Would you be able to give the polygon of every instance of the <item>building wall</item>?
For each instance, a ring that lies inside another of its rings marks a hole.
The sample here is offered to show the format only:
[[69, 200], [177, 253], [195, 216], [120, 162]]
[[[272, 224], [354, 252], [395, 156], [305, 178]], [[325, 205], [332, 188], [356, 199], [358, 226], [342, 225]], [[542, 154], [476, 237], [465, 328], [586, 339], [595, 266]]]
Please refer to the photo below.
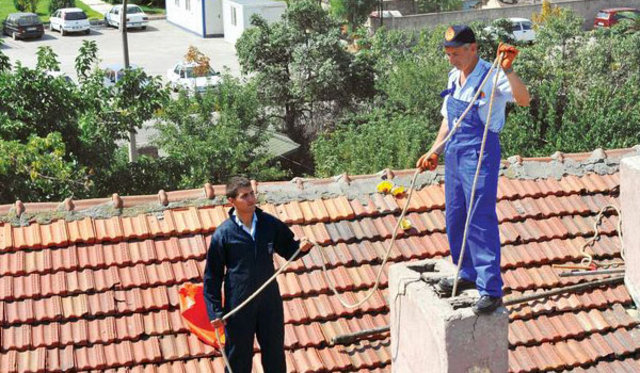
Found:
[[[280, 20], [282, 15], [286, 9], [286, 4], [282, 2], [271, 5], [251, 6], [244, 6], [229, 0], [223, 0], [224, 37], [225, 41], [235, 44], [245, 30], [251, 27], [251, 18], [253, 14], [258, 14], [265, 18], [269, 23]], [[236, 11], [235, 17], [236, 23], [234, 26], [232, 22], [233, 17], [232, 12], [235, 7]]]
[[[222, 10], [222, 0], [197, 0], [200, 1], [205, 1], [206, 23], [206, 36], [222, 36], [224, 33], [224, 28]], [[169, 1], [171, 0], [164, 0]]]
[[[530, 18], [534, 12], [540, 12], [541, 5], [519, 5], [500, 8], [464, 11], [426, 14], [413, 15], [391, 18], [385, 18], [383, 21], [385, 29], [398, 29], [417, 30], [427, 27], [431, 27], [443, 24], [454, 24], [467, 23], [478, 20], [491, 21], [500, 18], [517, 17]], [[640, 7], [640, 0], [572, 0], [568, 1], [551, 1], [556, 5], [569, 8], [585, 19], [584, 25], [585, 29], [591, 29], [596, 12], [600, 9], [605, 8], [623, 6]], [[380, 20], [377, 18], [370, 18], [370, 23], [373, 30], [380, 28]]]
[[384, 10], [395, 10], [399, 11], [403, 15], [411, 15], [416, 13], [417, 9], [414, 0], [384, 0], [383, 4]]
[[[175, 25], [204, 37], [222, 35], [224, 31], [222, 19], [222, 0], [166, 0], [167, 20]], [[202, 11], [203, 2], [204, 2], [205, 16], [203, 20], [203, 11]], [[187, 2], [189, 2], [190, 9], [187, 11]], [[203, 31], [203, 23], [206, 25]]]
[[[166, 0], [166, 5], [167, 21], [177, 25], [182, 28], [186, 29], [199, 35], [203, 35], [202, 24], [202, 5], [201, 0]], [[188, 11], [186, 8], [187, 2], [189, 2], [190, 8]]]

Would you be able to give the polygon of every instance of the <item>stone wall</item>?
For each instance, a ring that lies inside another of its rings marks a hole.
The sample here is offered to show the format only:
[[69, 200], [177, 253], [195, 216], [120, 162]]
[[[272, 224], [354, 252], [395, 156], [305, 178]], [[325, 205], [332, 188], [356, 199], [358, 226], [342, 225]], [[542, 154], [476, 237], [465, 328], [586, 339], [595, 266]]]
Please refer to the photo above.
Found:
[[[431, 27], [443, 24], [447, 25], [469, 23], [473, 21], [491, 21], [500, 18], [521, 17], [530, 19], [533, 13], [540, 12], [541, 7], [540, 3], [535, 5], [518, 5], [500, 8], [464, 11], [410, 15], [401, 17], [387, 18], [383, 19], [384, 27], [388, 29], [395, 29], [418, 30], [427, 27]], [[569, 1], [551, 1], [556, 5], [571, 9], [585, 19], [584, 28], [591, 29], [597, 10], [604, 8], [622, 6], [628, 6], [640, 8], [640, 0], [571, 0]], [[371, 29], [375, 30], [380, 27], [380, 19], [376, 18], [370, 18]]]

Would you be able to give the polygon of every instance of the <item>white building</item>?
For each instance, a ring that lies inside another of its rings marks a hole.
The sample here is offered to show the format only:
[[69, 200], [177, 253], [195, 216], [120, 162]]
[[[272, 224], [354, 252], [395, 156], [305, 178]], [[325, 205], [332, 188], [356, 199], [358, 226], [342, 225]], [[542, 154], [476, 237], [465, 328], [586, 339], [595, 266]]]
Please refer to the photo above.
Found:
[[223, 0], [224, 40], [234, 44], [245, 30], [251, 27], [251, 16], [256, 13], [270, 22], [279, 21], [286, 8], [286, 3], [282, 1], [264, 0]]
[[235, 43], [245, 29], [251, 27], [250, 21], [253, 14], [259, 14], [269, 22], [280, 20], [281, 16], [286, 11], [286, 5], [285, 1], [263, 0], [166, 0], [166, 11], [167, 21], [179, 27], [203, 37], [224, 36], [225, 41]]

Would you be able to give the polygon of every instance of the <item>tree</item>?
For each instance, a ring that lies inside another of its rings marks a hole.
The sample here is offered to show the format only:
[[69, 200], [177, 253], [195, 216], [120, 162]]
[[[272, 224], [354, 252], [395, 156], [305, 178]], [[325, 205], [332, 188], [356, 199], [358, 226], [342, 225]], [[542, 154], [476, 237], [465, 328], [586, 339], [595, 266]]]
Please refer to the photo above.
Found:
[[373, 173], [385, 168], [403, 168], [412, 167], [419, 156], [435, 137], [441, 122], [440, 110], [442, 103], [440, 92], [446, 88], [447, 74], [450, 68], [439, 46], [445, 29], [441, 27], [434, 30], [427, 29], [416, 32], [379, 30], [367, 43], [371, 47], [363, 52], [376, 62], [375, 69], [377, 95], [370, 105], [363, 106], [359, 112], [344, 119], [336, 129], [326, 131], [311, 145], [317, 174], [322, 177], [346, 172], [354, 173]]
[[6, 140], [0, 139], [0, 202], [5, 203], [10, 203], [18, 199], [29, 201], [52, 200], [57, 201], [78, 193], [83, 194], [89, 187], [88, 175], [82, 167], [78, 167], [77, 161], [66, 156], [67, 152], [60, 133], [55, 132], [43, 137], [32, 135], [24, 143], [17, 140]]
[[367, 20], [368, 15], [376, 8], [379, 2], [378, 0], [330, 0], [330, 8], [331, 12], [334, 16], [347, 22], [349, 26], [349, 31], [352, 33]]
[[282, 21], [269, 24], [263, 18], [255, 16], [251, 20], [254, 27], [244, 32], [236, 45], [239, 61], [244, 74], [253, 74], [258, 92], [258, 97], [278, 127], [282, 128], [286, 134], [301, 145], [302, 151], [299, 159], [304, 163], [309, 159], [309, 144], [319, 129], [332, 126], [332, 121], [348, 108], [353, 108], [359, 101], [372, 97], [374, 93], [372, 61], [364, 54], [352, 54], [345, 50], [337, 23], [313, 0], [301, 0], [289, 3]]
[[182, 172], [178, 188], [191, 188], [201, 186], [206, 182], [223, 183], [232, 175], [245, 174], [260, 180], [273, 180], [281, 177], [285, 174], [271, 161], [271, 155], [267, 153], [266, 144], [267, 137], [266, 128], [267, 123], [258, 101], [255, 83], [246, 84], [226, 74], [216, 90], [209, 91], [201, 95], [191, 95], [181, 92], [179, 97], [165, 108], [156, 127], [161, 132], [155, 141], [159, 148], [168, 154], [168, 160], [179, 166]]
[[416, 0], [418, 11], [418, 13], [432, 13], [439, 12], [456, 11], [462, 9], [462, 0]]
[[320, 177], [326, 177], [347, 172], [353, 174], [374, 173], [386, 168], [410, 168], [414, 166], [417, 159], [427, 146], [427, 142], [435, 140], [435, 132], [427, 133], [426, 128], [431, 124], [426, 122], [424, 117], [407, 115], [382, 109], [376, 109], [370, 113], [362, 113], [347, 119], [333, 131], [328, 131], [314, 141], [312, 148], [316, 169], [316, 175]]
[[48, 8], [49, 14], [52, 14], [57, 10], [62, 8], [75, 7], [75, 0], [49, 0], [49, 4]]
[[[8, 56], [2, 52], [1, 48], [0, 51], [0, 74], [4, 72], [5, 72], [11, 68], [11, 65]], [[0, 39], [0, 48], [4, 42], [4, 40]]]

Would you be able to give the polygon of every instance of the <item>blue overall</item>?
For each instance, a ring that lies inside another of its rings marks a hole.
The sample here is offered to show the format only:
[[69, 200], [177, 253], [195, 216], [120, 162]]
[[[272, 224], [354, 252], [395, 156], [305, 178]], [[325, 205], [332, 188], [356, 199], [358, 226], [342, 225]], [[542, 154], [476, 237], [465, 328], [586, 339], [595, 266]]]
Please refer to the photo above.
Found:
[[[496, 207], [497, 185], [501, 154], [498, 132], [488, 131], [482, 163], [478, 178], [467, 238], [466, 247], [460, 274], [462, 278], [475, 282], [480, 294], [495, 297], [502, 297], [502, 281], [500, 273], [500, 243]], [[461, 123], [458, 129], [446, 145], [445, 150], [445, 179], [446, 225], [448, 239], [453, 262], [457, 265], [460, 255], [466, 221], [475, 173], [478, 162], [484, 129], [484, 124], [478, 113], [478, 102], [476, 101]], [[446, 106], [448, 126], [451, 131], [455, 123], [470, 103], [453, 97], [456, 87], [455, 81], [452, 88], [443, 92], [442, 96], [449, 95]], [[487, 74], [489, 70], [485, 65], [480, 83]], [[475, 88], [475, 93], [479, 88], [479, 84]]]

